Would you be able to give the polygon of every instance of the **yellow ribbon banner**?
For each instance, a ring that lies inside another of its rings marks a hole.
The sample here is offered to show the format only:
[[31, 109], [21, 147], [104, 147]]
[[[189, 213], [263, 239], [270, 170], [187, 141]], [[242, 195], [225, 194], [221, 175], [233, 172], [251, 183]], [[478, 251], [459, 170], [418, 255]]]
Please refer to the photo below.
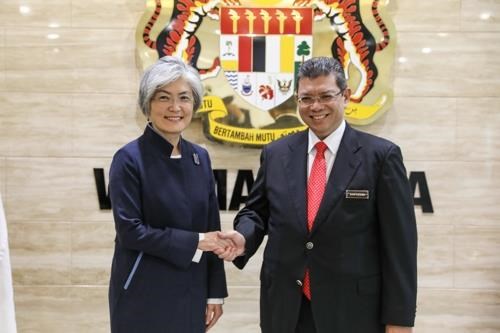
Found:
[[223, 119], [229, 114], [221, 98], [216, 96], [204, 96], [203, 102], [198, 112], [199, 113], [208, 115], [207, 116], [209, 135], [213, 138], [219, 141], [247, 145], [256, 147], [260, 147], [280, 138], [306, 129], [307, 127], [303, 126], [281, 129], [267, 129], [243, 128], [230, 125], [223, 123]]

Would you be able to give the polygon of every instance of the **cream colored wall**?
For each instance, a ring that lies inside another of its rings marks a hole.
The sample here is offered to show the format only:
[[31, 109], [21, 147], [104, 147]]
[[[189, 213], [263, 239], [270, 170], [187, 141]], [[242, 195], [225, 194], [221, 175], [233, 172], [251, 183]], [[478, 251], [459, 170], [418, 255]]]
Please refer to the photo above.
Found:
[[[107, 285], [114, 232], [110, 211], [99, 211], [92, 171], [94, 167], [108, 168], [113, 151], [142, 132], [143, 121], [137, 114], [135, 104], [138, 76], [135, 60], [135, 27], [145, 8], [145, 0], [74, 1], [68, 0], [0, 1], [0, 186], [7, 214], [15, 288], [15, 297], [19, 332], [108, 332]], [[398, 0], [390, 4], [398, 35], [397, 57], [405, 57], [408, 61], [396, 64], [394, 72], [394, 107], [374, 124], [363, 129], [393, 140], [402, 146], [408, 171], [426, 171], [435, 211], [426, 216], [417, 208], [419, 235], [419, 288], [416, 332], [500, 332], [500, 105], [500, 0]], [[258, 284], [259, 258], [254, 258], [248, 268], [241, 272], [227, 264], [230, 295], [226, 302], [224, 315], [214, 332], [258, 332]], [[215, 168], [246, 169], [258, 167], [258, 151], [207, 143]], [[194, 123], [188, 135], [195, 140], [200, 138], [199, 123]], [[222, 213], [224, 229], [230, 228], [233, 213]], [[24, 17], [19, 11], [19, 5], [29, 5], [32, 11]], [[479, 15], [490, 12], [491, 19], [481, 20]], [[45, 37], [55, 32], [61, 37], [51, 40]], [[432, 53], [421, 53], [424, 47], [432, 48]], [[59, 28], [48, 28], [49, 23], [59, 23]]]

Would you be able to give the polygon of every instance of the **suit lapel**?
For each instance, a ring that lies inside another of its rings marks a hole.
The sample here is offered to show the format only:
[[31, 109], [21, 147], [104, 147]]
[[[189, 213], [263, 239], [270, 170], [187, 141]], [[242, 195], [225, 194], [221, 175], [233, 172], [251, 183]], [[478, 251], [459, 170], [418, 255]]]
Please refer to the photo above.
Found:
[[307, 232], [306, 201], [307, 163], [308, 131], [303, 131], [294, 137], [289, 143], [289, 149], [285, 154], [283, 160], [289, 188], [290, 194], [293, 199], [293, 204], [295, 208], [298, 218], [297, 220], [300, 225], [299, 227], [305, 232]]
[[318, 228], [326, 219], [335, 206], [337, 202], [342, 196], [345, 191], [352, 180], [361, 162], [356, 153], [361, 147], [357, 140], [355, 131], [346, 124], [346, 128], [329, 177], [323, 198], [317, 214], [315, 220], [311, 233], [314, 233]]

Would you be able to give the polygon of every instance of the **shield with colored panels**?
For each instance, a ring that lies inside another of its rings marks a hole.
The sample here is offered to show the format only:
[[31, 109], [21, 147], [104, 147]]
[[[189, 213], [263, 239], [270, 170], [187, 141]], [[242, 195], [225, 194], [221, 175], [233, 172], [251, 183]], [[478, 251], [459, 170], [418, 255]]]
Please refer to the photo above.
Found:
[[312, 56], [312, 34], [313, 12], [312, 8], [286, 8], [222, 7], [220, 11], [220, 54], [221, 66], [224, 71], [225, 76], [232, 88], [249, 103], [262, 110], [269, 110], [279, 105], [292, 96], [298, 69], [301, 63]]

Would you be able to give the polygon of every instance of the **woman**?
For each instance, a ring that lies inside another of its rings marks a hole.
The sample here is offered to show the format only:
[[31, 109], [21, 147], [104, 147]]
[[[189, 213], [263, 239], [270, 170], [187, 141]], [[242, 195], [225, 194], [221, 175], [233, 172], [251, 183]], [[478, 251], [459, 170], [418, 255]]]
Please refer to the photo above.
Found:
[[223, 262], [210, 251], [227, 245], [216, 236], [220, 226], [219, 214], [212, 171], [208, 153], [201, 147], [183, 139], [181, 133], [190, 124], [194, 111], [199, 108], [203, 94], [203, 87], [196, 70], [175, 57], [164, 57], [147, 69], [140, 84], [139, 99], [140, 108], [148, 119], [148, 124], [142, 136], [126, 145], [115, 154], [110, 171], [109, 192], [112, 204], [116, 232], [115, 249], [112, 265], [109, 294], [111, 329], [113, 333], [155, 332], [192, 333], [204, 332], [213, 326], [222, 314], [222, 302], [227, 293]]

